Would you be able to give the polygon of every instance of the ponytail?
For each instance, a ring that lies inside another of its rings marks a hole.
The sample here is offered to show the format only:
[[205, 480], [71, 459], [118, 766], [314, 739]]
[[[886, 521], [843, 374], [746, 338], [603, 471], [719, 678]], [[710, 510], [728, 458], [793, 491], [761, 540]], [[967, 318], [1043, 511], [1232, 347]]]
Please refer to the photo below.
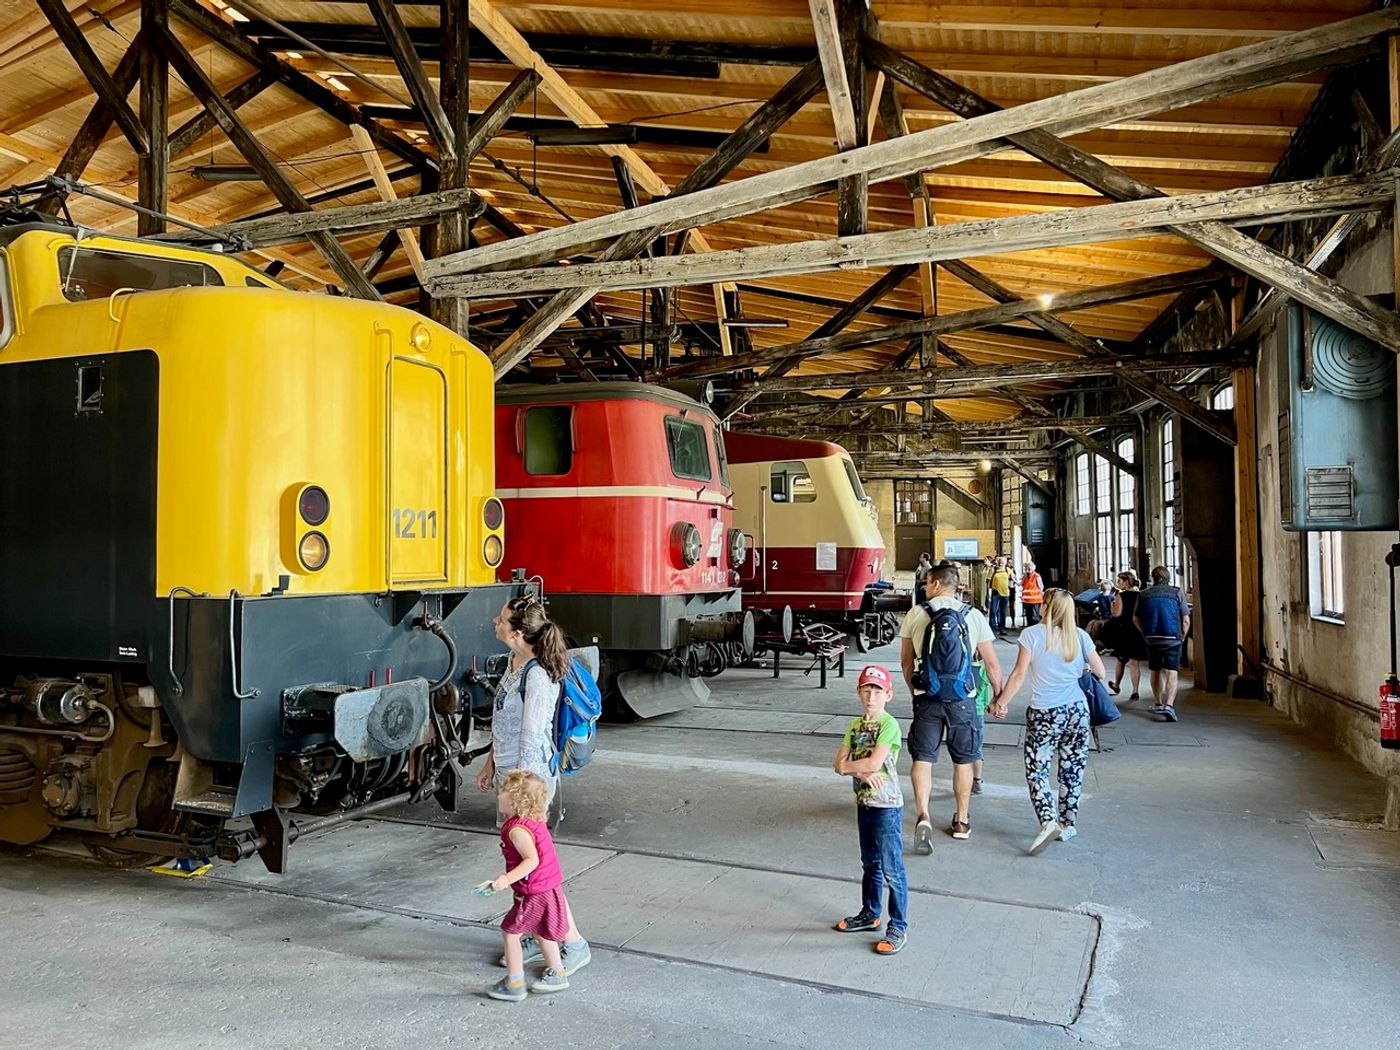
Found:
[[525, 634], [525, 639], [533, 648], [536, 660], [545, 669], [551, 680], [556, 683], [562, 681], [568, 669], [569, 660], [565, 635], [558, 625], [546, 619], [536, 632]]
[[568, 670], [569, 660], [565, 635], [561, 628], [549, 618], [539, 600], [532, 596], [510, 599], [506, 604], [509, 626], [523, 635], [525, 642], [531, 646], [535, 659], [545, 670], [552, 682], [561, 682]]

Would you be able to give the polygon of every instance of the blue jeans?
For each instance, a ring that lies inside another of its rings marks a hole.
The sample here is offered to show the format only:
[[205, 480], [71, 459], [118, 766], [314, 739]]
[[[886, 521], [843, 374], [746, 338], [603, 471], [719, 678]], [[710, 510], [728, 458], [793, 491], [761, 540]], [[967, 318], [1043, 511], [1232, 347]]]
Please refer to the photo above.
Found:
[[904, 931], [907, 927], [908, 891], [902, 844], [902, 807], [886, 808], [857, 805], [857, 817], [863, 869], [862, 892], [862, 912], [879, 917], [882, 913], [881, 897], [884, 887], [888, 885], [888, 930]]
[[1007, 612], [1008, 614], [1009, 596], [1001, 595], [993, 592], [991, 596], [990, 611], [990, 619], [993, 630], [999, 634], [1005, 631]]

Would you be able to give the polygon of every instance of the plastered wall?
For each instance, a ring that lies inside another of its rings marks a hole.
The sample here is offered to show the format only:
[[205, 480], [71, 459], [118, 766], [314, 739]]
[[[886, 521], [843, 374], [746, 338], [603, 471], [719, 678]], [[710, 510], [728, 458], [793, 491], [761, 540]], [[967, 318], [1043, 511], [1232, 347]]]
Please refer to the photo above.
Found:
[[[1347, 532], [1342, 539], [1345, 624], [1314, 619], [1310, 614], [1305, 534], [1285, 532], [1281, 526], [1277, 422], [1279, 407], [1277, 360], [1282, 326], [1262, 335], [1256, 379], [1259, 462], [1262, 619], [1264, 657], [1275, 672], [1266, 672], [1265, 681], [1276, 705], [1297, 721], [1331, 737], [1346, 752], [1392, 782], [1386, 807], [1392, 827], [1400, 823], [1400, 752], [1383, 750], [1378, 743], [1378, 725], [1375, 716], [1377, 688], [1389, 670], [1389, 576], [1383, 560], [1396, 535]], [[1388, 227], [1366, 239], [1363, 235], [1336, 276], [1345, 285], [1365, 295], [1393, 293], [1391, 242]]]

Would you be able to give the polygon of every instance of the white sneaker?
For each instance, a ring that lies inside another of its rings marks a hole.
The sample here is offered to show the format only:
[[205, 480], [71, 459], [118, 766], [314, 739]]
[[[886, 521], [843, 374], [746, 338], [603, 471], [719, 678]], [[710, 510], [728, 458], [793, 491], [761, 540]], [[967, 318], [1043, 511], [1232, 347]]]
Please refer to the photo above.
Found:
[[929, 855], [933, 852], [932, 826], [930, 821], [925, 820], [917, 822], [915, 834], [915, 851], [920, 854]]
[[1044, 824], [1039, 833], [1029, 848], [1028, 853], [1033, 856], [1039, 855], [1047, 846], [1059, 836], [1062, 830], [1057, 822], [1052, 821]]
[[1068, 841], [1076, 836], [1077, 832], [1075, 825], [1061, 826], [1058, 837], [1060, 841]]

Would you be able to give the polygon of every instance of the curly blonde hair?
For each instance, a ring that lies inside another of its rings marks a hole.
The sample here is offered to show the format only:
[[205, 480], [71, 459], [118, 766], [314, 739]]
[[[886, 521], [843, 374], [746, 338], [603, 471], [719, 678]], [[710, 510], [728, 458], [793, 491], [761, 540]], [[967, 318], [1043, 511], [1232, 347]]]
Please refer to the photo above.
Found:
[[546, 819], [548, 803], [548, 788], [544, 780], [535, 773], [522, 769], [516, 769], [509, 772], [499, 791], [500, 795], [510, 799], [515, 815], [530, 819], [542, 821]]

